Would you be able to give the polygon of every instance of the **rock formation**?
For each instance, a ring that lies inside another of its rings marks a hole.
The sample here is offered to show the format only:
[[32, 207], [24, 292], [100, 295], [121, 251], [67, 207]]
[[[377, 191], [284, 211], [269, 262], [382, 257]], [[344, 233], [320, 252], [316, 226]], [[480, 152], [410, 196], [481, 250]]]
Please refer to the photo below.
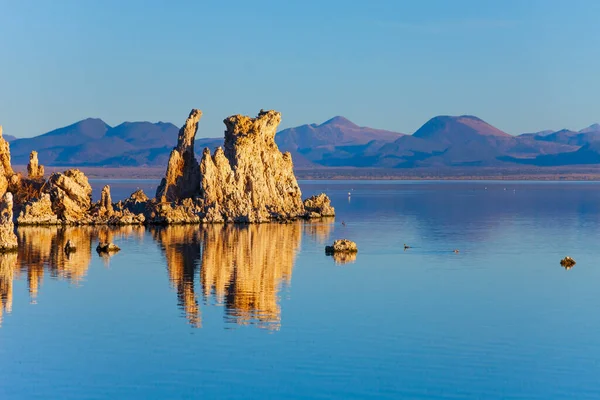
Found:
[[303, 204], [307, 214], [311, 217], [330, 217], [335, 215], [335, 209], [331, 206], [329, 197], [326, 194], [322, 193], [306, 199]]
[[18, 244], [17, 237], [14, 231], [13, 216], [13, 198], [12, 193], [8, 192], [4, 194], [4, 195], [0, 204], [0, 252], [5, 252], [17, 250]]
[[29, 179], [39, 179], [43, 178], [44, 174], [44, 169], [43, 165], [39, 165], [38, 158], [38, 153], [35, 151], [31, 151], [29, 162], [27, 167], [28, 175]]
[[8, 188], [11, 176], [14, 175], [11, 165], [10, 160], [10, 148], [9, 144], [2, 136], [2, 126], [0, 126], [0, 196], [3, 196], [6, 192]]
[[355, 242], [345, 239], [338, 239], [340, 240], [335, 240], [332, 246], [325, 246], [325, 253], [328, 255], [332, 255], [338, 253], [357, 253], [358, 250]]
[[14, 172], [11, 165], [10, 148], [9, 143], [3, 138], [2, 133], [3, 133], [2, 126], [0, 126], [0, 166], [1, 166], [5, 176], [13, 176]]
[[198, 127], [198, 123], [202, 115], [201, 110], [193, 109], [190, 113], [185, 124], [179, 131], [177, 146], [171, 152], [167, 168], [166, 175], [157, 189], [156, 198], [163, 202], [168, 201], [176, 201], [181, 199], [190, 198], [199, 194], [199, 175], [198, 162], [195, 157], [194, 148], [194, 141]]
[[200, 165], [201, 175], [200, 189], [206, 213], [206, 222], [265, 222], [275, 219], [293, 219], [305, 214], [300, 190], [293, 172], [293, 166], [290, 153], [281, 154], [275, 142], [276, 129], [281, 120], [281, 114], [275, 111], [261, 111], [256, 118], [238, 115], [232, 116], [224, 120], [226, 127], [224, 149], [218, 148], [211, 157], [209, 150], [205, 148]]
[[17, 219], [17, 225], [56, 225], [61, 224], [61, 222], [53, 210], [51, 198], [49, 193], [43, 193], [39, 199], [25, 203], [22, 207]]
[[325, 194], [311, 197], [303, 202], [300, 189], [295, 177], [290, 152], [281, 153], [275, 142], [275, 135], [282, 115], [275, 111], [261, 111], [255, 119], [237, 114], [224, 120], [226, 127], [223, 148], [217, 148], [213, 155], [209, 149], [205, 149], [200, 163], [195, 159], [194, 142], [202, 112], [193, 108], [179, 133], [177, 146], [172, 150], [166, 172], [157, 190], [155, 199], [150, 199], [141, 191], [135, 192], [126, 200], [113, 204], [109, 186], [104, 186], [99, 202], [92, 203], [92, 189], [86, 176], [80, 170], [70, 169], [62, 173], [54, 173], [47, 180], [43, 180], [44, 168], [39, 164], [36, 151], [31, 152], [27, 179], [14, 173], [10, 165], [9, 144], [0, 136], [0, 196], [7, 191], [13, 192], [18, 224], [41, 225], [100, 225], [173, 224], [196, 223], [259, 223], [273, 221], [289, 221], [301, 218], [320, 218], [334, 215], [334, 210]]
[[101, 197], [99, 206], [100, 208], [100, 212], [107, 215], [112, 215], [113, 211], [113, 207], [112, 202], [110, 191], [110, 187], [109, 185], [105, 185], [102, 190], [101, 195]]
[[79, 169], [71, 169], [61, 173], [53, 173], [48, 180], [53, 212], [63, 221], [67, 223], [78, 224], [89, 223], [89, 216], [88, 212], [91, 206], [91, 197], [92, 189], [86, 176]]

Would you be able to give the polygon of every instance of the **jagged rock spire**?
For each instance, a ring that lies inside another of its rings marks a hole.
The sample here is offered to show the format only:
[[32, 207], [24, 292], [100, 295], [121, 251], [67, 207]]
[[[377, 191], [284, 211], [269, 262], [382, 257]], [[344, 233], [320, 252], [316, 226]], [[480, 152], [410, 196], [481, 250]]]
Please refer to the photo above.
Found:
[[202, 115], [201, 111], [197, 109], [192, 109], [184, 125], [179, 132], [177, 145], [172, 151], [169, 160], [166, 173], [159, 186], [156, 193], [156, 198], [161, 201], [175, 201], [196, 196], [199, 194], [199, 185], [200, 179], [198, 162], [195, 157], [194, 150], [194, 142], [198, 127], [198, 123]]

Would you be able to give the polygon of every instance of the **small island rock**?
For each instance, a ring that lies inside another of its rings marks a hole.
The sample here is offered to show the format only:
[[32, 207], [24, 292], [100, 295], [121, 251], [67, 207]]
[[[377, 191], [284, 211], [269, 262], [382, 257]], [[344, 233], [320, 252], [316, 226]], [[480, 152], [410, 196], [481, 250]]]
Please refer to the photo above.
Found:
[[106, 242], [100, 242], [95, 250], [99, 253], [107, 253], [116, 252], [120, 251], [120, 248], [116, 245], [112, 243]]
[[327, 255], [331, 255], [337, 253], [355, 253], [358, 251], [356, 243], [352, 241], [345, 239], [340, 239], [333, 242], [333, 246], [326, 246], [325, 251]]

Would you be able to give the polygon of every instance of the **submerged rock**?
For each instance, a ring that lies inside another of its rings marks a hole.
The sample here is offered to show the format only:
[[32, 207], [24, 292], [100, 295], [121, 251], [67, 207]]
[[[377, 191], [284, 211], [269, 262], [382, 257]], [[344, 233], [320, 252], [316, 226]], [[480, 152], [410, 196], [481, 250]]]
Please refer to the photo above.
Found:
[[97, 253], [110, 253], [117, 252], [121, 250], [118, 246], [112, 243], [108, 242], [100, 242], [96, 248]]
[[325, 253], [328, 255], [332, 255], [336, 253], [357, 253], [358, 251], [356, 243], [352, 241], [345, 239], [341, 239], [334, 241], [333, 246], [325, 246]]
[[573, 267], [576, 263], [574, 259], [568, 256], [566, 257], [560, 261], [560, 265], [568, 269]]
[[4, 194], [4, 195], [0, 204], [0, 252], [4, 252], [17, 250], [18, 246], [17, 236], [14, 231], [13, 216], [13, 198], [12, 193], [8, 192]]
[[195, 196], [199, 194], [199, 167], [194, 151], [194, 142], [198, 127], [198, 123], [202, 115], [201, 110], [193, 109], [190, 113], [185, 124], [179, 131], [177, 146], [171, 152], [165, 176], [157, 189], [156, 198], [162, 202], [169, 201], [175, 201]]
[[39, 179], [43, 178], [44, 174], [44, 169], [43, 165], [39, 165], [38, 157], [38, 153], [35, 151], [31, 151], [29, 161], [27, 168], [28, 174], [29, 179]]

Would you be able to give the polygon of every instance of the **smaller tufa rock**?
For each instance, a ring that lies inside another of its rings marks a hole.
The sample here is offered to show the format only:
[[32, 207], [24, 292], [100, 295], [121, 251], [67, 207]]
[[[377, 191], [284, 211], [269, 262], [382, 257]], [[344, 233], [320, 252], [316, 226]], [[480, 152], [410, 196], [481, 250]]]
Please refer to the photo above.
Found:
[[64, 248], [64, 252], [68, 254], [69, 253], [74, 252], [76, 251], [76, 247], [71, 240], [67, 240], [67, 241]]
[[328, 255], [332, 255], [336, 253], [355, 253], [358, 251], [356, 243], [352, 241], [345, 239], [335, 240], [332, 246], [325, 246], [325, 253]]
[[28, 174], [29, 179], [39, 179], [43, 178], [44, 174], [44, 166], [39, 164], [38, 157], [38, 153], [35, 151], [31, 151], [29, 161], [27, 168]]
[[13, 214], [13, 198], [12, 193], [8, 192], [4, 194], [4, 195], [0, 204], [0, 252], [15, 251], [18, 247], [17, 237], [14, 231]]
[[95, 250], [99, 253], [109, 253], [116, 252], [120, 251], [120, 248], [116, 245], [112, 243], [104, 242], [100, 242]]
[[100, 209], [100, 213], [107, 215], [111, 215], [113, 213], [113, 209], [111, 196], [110, 191], [110, 187], [109, 185], [105, 185], [102, 190], [101, 195], [100, 203], [99, 205]]
[[335, 210], [331, 205], [329, 197], [326, 194], [322, 193], [321, 194], [313, 196], [304, 200], [304, 207], [306, 211], [306, 215], [308, 218], [319, 217], [328, 217], [335, 216]]
[[574, 259], [568, 256], [566, 257], [560, 261], [560, 265], [568, 269], [572, 268], [576, 263]]

